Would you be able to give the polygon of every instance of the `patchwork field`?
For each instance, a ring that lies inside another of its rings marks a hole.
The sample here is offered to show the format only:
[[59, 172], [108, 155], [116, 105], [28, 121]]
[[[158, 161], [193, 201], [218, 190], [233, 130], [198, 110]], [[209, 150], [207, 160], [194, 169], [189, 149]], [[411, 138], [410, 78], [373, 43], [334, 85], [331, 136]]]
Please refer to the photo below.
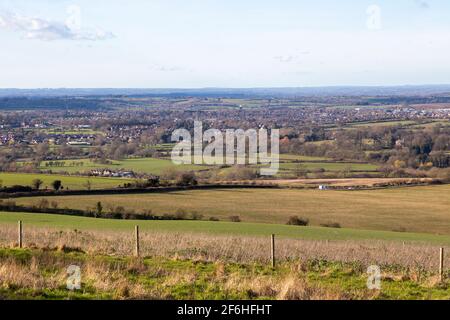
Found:
[[[350, 191], [328, 191], [289, 189], [256, 189], [200, 190], [166, 193], [122, 195], [45, 197], [50, 201], [57, 201], [61, 207], [84, 209], [93, 209], [100, 200], [105, 209], [121, 206], [128, 210], [142, 211], [149, 210], [156, 214], [173, 213], [181, 209], [191, 213], [195, 212], [202, 214], [207, 218], [216, 217], [222, 220], [228, 220], [230, 216], [239, 216], [243, 222], [253, 222], [286, 224], [290, 216], [297, 216], [308, 218], [313, 226], [318, 226], [324, 223], [338, 223], [343, 227], [375, 230], [400, 231], [450, 235], [450, 196], [450, 185], [440, 185], [389, 189]], [[28, 205], [35, 205], [41, 200], [38, 198], [22, 198], [13, 200], [19, 204]]]
[[[115, 160], [110, 164], [102, 164], [94, 162], [89, 159], [78, 159], [50, 162], [52, 161], [43, 161], [38, 169], [45, 171], [50, 170], [55, 173], [62, 172], [71, 174], [87, 172], [95, 169], [129, 170], [140, 173], [159, 175], [170, 170], [183, 171], [196, 171], [217, 168], [219, 166], [189, 164], [181, 165], [175, 165], [168, 156], [163, 158], [132, 158], [119, 161]], [[280, 157], [280, 170], [278, 176], [281, 177], [294, 174], [300, 167], [303, 169], [313, 171], [321, 169], [327, 172], [334, 173], [342, 171], [351, 172], [377, 174], [377, 165], [368, 163], [348, 162], [333, 162], [332, 159], [321, 157], [314, 157], [290, 154], [282, 154]], [[221, 175], [226, 175], [231, 168], [220, 169]], [[264, 165], [254, 165], [252, 166], [255, 170]], [[21, 162], [22, 166], [27, 162]], [[211, 164], [213, 159], [209, 159]]]

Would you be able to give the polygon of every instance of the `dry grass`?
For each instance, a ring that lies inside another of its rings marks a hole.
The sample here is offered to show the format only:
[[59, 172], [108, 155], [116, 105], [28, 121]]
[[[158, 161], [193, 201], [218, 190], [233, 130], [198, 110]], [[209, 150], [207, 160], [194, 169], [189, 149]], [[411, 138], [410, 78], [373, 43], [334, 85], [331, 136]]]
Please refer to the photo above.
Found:
[[346, 300], [355, 296], [347, 294], [340, 290], [321, 287], [313, 284], [300, 275], [295, 273], [291, 273], [279, 279], [268, 276], [260, 276], [243, 278], [242, 276], [236, 274], [228, 277], [224, 284], [225, 290], [249, 291], [250, 296], [255, 297], [272, 297], [278, 300]]
[[[194, 284], [202, 274], [193, 270], [183, 270], [159, 269], [152, 266], [148, 266], [137, 260], [131, 260], [121, 263], [108, 263], [102, 260], [88, 259], [82, 262], [76, 261], [82, 271], [83, 294], [85, 298], [92, 297], [100, 297], [110, 299], [174, 299], [173, 290], [180, 286]], [[254, 298], [261, 297], [284, 300], [310, 300], [322, 299], [331, 300], [370, 297], [364, 291], [356, 296], [345, 293], [335, 288], [327, 288], [314, 285], [307, 281], [303, 275], [297, 272], [291, 272], [279, 278], [273, 275], [261, 276], [245, 275], [241, 273], [236, 273], [226, 276], [217, 273], [208, 279], [209, 285], [216, 286], [226, 295]], [[56, 256], [51, 252], [38, 252], [33, 256], [31, 263], [25, 263], [12, 258], [0, 259], [0, 298], [2, 298], [1, 291], [8, 290], [12, 292], [27, 292], [26, 298], [40, 297], [51, 292], [61, 295], [67, 294], [66, 298], [76, 297], [77, 292], [70, 292], [65, 289], [67, 277], [66, 272], [67, 265], [74, 262], [66, 257]], [[131, 273], [135, 279], [151, 278], [160, 280], [159, 285], [147, 285], [138, 280], [131, 280], [129, 276]]]
[[378, 184], [394, 184], [408, 183], [412, 184], [427, 183], [431, 182], [434, 179], [428, 178], [346, 178], [342, 179], [282, 179], [270, 180], [265, 183], [272, 183], [283, 186], [314, 186], [323, 185], [339, 187], [352, 187], [359, 186], [372, 187]]
[[[0, 269], [0, 289], [7, 290], [13, 290], [17, 289], [30, 292], [35, 296], [41, 295], [43, 291], [62, 290], [66, 291], [66, 287], [67, 275], [66, 271], [69, 264], [68, 259], [61, 258], [47, 252], [45, 253], [33, 256], [30, 263], [11, 258], [1, 260]], [[113, 266], [102, 261], [89, 260], [82, 264], [82, 280], [85, 285], [89, 287], [88, 291], [106, 293], [110, 293], [111, 297], [116, 299], [129, 298], [148, 298], [149, 295], [140, 283], [131, 284], [123, 272], [131, 266], [125, 264]]]
[[[24, 244], [28, 251], [2, 250], [0, 257], [0, 298], [35, 298], [50, 297], [55, 299], [76, 298], [137, 299], [248, 299], [311, 300], [373, 299], [380, 297], [399, 298], [415, 297], [418, 289], [422, 297], [429, 297], [432, 291], [437, 299], [448, 297], [447, 284], [443, 287], [435, 273], [438, 263], [437, 248], [432, 246], [383, 242], [367, 242], [345, 241], [333, 242], [278, 239], [276, 244], [279, 267], [274, 271], [268, 266], [270, 242], [263, 238], [214, 236], [196, 234], [142, 233], [141, 249], [144, 259], [131, 258], [134, 246], [132, 234], [112, 231], [102, 232], [61, 231], [38, 228], [27, 228]], [[378, 263], [383, 269], [382, 281], [387, 291], [370, 291], [365, 286], [365, 266]], [[66, 290], [67, 267], [73, 264], [80, 266], [82, 273], [82, 290], [74, 292]], [[15, 247], [16, 228], [4, 226], [0, 227], [0, 247]], [[448, 257], [445, 262], [448, 267], [450, 261]], [[409, 290], [403, 296], [403, 290]]]
[[[322, 241], [283, 239], [278, 238], [276, 244], [276, 255], [278, 261], [303, 261], [318, 260], [348, 262], [357, 262], [364, 266], [375, 264], [380, 265], [397, 265], [401, 267], [435, 271], [438, 267], [438, 247], [430, 245], [381, 241]], [[188, 259], [196, 261], [248, 263], [269, 263], [270, 245], [269, 239], [258, 237], [247, 237], [217, 236], [197, 234], [157, 233], [141, 232], [141, 252], [143, 256]], [[45, 228], [37, 228], [27, 227], [24, 244], [28, 248], [49, 248], [67, 252], [75, 250], [82, 251], [91, 254], [103, 254], [115, 256], [128, 256], [132, 255], [134, 248], [133, 234], [116, 231], [107, 231], [83, 232], [74, 230], [70, 231], [61, 231]], [[0, 247], [16, 246], [17, 228], [3, 225], [0, 229]], [[446, 255], [445, 265], [450, 266], [450, 255]], [[445, 248], [448, 253], [450, 248]]]

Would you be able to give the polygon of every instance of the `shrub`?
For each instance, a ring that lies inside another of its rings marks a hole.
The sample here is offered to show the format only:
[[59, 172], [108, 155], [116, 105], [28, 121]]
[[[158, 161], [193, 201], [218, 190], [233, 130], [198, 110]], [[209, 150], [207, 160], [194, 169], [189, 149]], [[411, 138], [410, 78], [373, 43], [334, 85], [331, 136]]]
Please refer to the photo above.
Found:
[[193, 212], [192, 214], [191, 212], [191, 216], [192, 220], [201, 220], [203, 219], [203, 215], [197, 212]]
[[52, 186], [55, 191], [60, 191], [58, 190], [63, 189], [62, 182], [60, 180], [56, 180], [52, 182]]
[[245, 166], [238, 165], [236, 166], [230, 170], [229, 169], [226, 178], [229, 180], [251, 180], [256, 179], [258, 175], [256, 170], [252, 168], [245, 167]]
[[10, 200], [4, 201], [2, 199], [1, 207], [4, 209], [10, 209], [8, 210], [14, 209], [17, 205], [15, 201]]
[[125, 214], [125, 208], [122, 206], [118, 206], [114, 209], [114, 213], [119, 215], [121, 216], [124, 212]]
[[97, 202], [95, 210], [96, 210], [96, 218], [98, 215], [98, 217], [102, 215], [103, 211], [103, 207], [101, 202]]
[[309, 219], [296, 216], [291, 216], [293, 217], [290, 217], [287, 223], [287, 225], [305, 226], [308, 226], [309, 224]]
[[15, 185], [14, 186], [8, 187], [4, 187], [1, 191], [8, 193], [25, 192], [32, 192], [33, 190], [33, 188], [29, 186]]
[[193, 172], [184, 172], [186, 173], [182, 173], [177, 177], [176, 182], [176, 184], [179, 186], [194, 186], [198, 184], [197, 178]]
[[239, 216], [230, 216], [229, 218], [231, 222], [241, 222], [241, 220]]
[[325, 223], [321, 224], [322, 227], [333, 228], [341, 228], [341, 225], [339, 223], [335, 222], [327, 222], [329, 223]]
[[155, 218], [155, 216], [153, 214], [151, 209], [145, 209], [144, 211], [143, 209], [142, 216], [147, 220], [151, 220]]
[[49, 207], [49, 201], [46, 199], [41, 199], [38, 203], [38, 205], [37, 205], [39, 209], [48, 209]]
[[160, 178], [158, 177], [152, 177], [148, 179], [147, 182], [146, 186], [149, 187], [158, 187], [160, 184]]
[[53, 209], [57, 209], [58, 207], [58, 202], [54, 201], [51, 202], [51, 206]]
[[122, 217], [123, 220], [137, 220], [138, 218], [138, 216], [135, 211], [131, 210], [130, 211], [122, 213], [121, 217]]
[[213, 222], [221, 221], [216, 217], [211, 217], [210, 216], [209, 221], [215, 221]]
[[188, 215], [189, 214], [185, 211], [187, 210], [182, 209], [178, 209], [175, 213], [175, 219], [180, 220], [186, 220]]
[[32, 185], [35, 190], [39, 190], [43, 183], [44, 182], [40, 179], [35, 179], [32, 181]]

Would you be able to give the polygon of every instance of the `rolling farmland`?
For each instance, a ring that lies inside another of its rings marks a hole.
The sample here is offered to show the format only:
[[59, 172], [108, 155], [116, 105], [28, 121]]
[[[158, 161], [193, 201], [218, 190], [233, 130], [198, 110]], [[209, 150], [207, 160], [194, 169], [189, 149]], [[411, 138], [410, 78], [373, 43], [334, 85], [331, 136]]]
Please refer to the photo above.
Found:
[[[174, 213], [181, 209], [189, 213], [201, 213], [207, 218], [214, 217], [227, 221], [230, 216], [239, 216], [243, 222], [252, 222], [285, 224], [292, 215], [308, 218], [314, 227], [324, 223], [339, 223], [342, 227], [391, 231], [403, 231], [450, 235], [450, 221], [449, 216], [450, 198], [442, 196], [450, 193], [450, 185], [428, 186], [388, 189], [351, 191], [331, 191], [284, 189], [244, 189], [222, 190], [198, 190], [164, 193], [123, 195], [46, 197], [50, 201], [55, 201], [70, 208], [83, 209], [93, 209], [100, 200], [105, 208], [122, 206], [127, 210], [143, 211], [150, 210], [155, 214]], [[40, 198], [20, 198], [15, 200], [19, 205], [36, 205]]]
[[193, 234], [243, 236], [268, 236], [273, 233], [282, 238], [313, 240], [375, 240], [419, 242], [450, 245], [450, 235], [436, 235], [421, 233], [393, 232], [389, 231], [362, 230], [343, 228], [306, 227], [282, 225], [277, 224], [220, 222], [204, 221], [141, 221], [106, 219], [99, 219], [59, 215], [27, 213], [14, 213], [0, 212], [0, 225], [9, 226], [16, 226], [18, 220], [23, 221], [26, 227], [48, 228], [58, 230], [106, 231], [131, 232], [137, 223], [143, 232], [167, 232], [173, 234]]

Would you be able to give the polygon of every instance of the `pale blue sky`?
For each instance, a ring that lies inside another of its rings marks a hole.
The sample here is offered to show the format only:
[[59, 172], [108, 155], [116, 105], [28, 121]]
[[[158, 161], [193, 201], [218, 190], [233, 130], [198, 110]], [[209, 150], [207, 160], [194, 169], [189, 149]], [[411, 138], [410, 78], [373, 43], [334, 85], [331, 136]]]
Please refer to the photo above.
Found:
[[450, 0], [339, 0], [296, 0], [265, 1], [261, 0], [82, 0], [75, 1], [53, 0], [0, 0], [0, 88], [79, 87], [263, 87], [351, 85], [449, 84], [450, 78]]

